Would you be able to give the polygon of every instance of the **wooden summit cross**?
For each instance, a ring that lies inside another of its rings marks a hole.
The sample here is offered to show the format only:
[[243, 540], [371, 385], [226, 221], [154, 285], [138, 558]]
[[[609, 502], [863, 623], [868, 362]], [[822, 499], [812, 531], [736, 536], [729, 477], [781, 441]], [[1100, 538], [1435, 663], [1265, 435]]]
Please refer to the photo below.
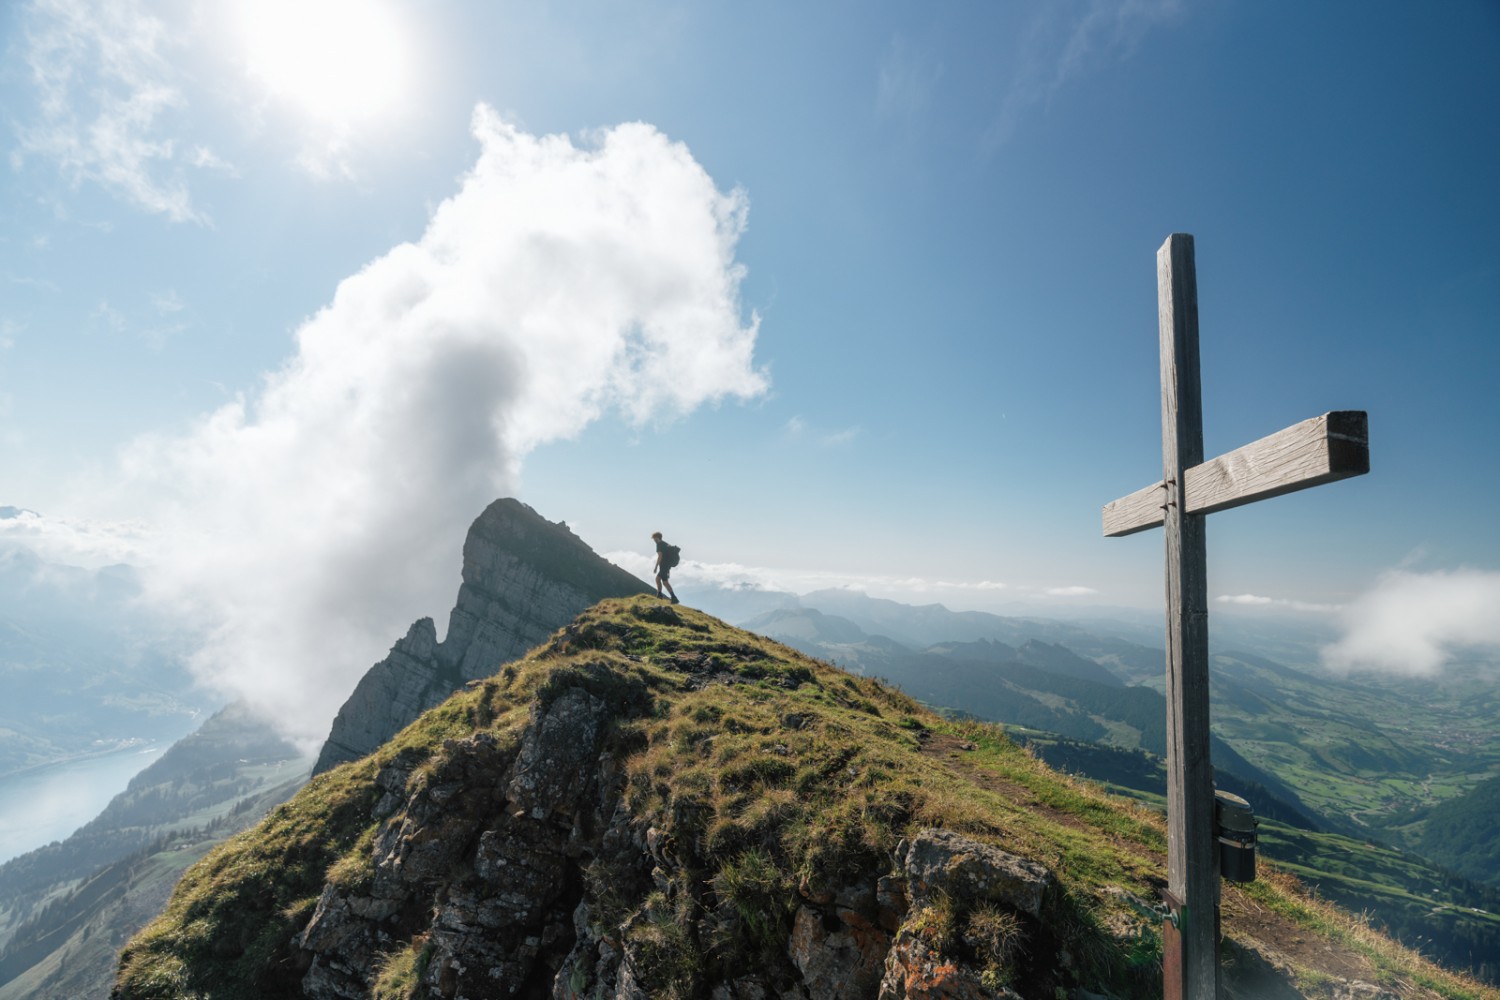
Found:
[[1214, 1000], [1218, 995], [1218, 929], [1219, 869], [1214, 828], [1215, 794], [1210, 756], [1205, 514], [1365, 473], [1369, 470], [1366, 412], [1336, 411], [1312, 418], [1209, 461], [1203, 460], [1196, 279], [1192, 235], [1173, 234], [1157, 253], [1162, 404], [1163, 480], [1103, 507], [1104, 536], [1122, 536], [1163, 524], [1166, 544], [1168, 841], [1168, 921], [1163, 925], [1165, 997], [1169, 1000]]

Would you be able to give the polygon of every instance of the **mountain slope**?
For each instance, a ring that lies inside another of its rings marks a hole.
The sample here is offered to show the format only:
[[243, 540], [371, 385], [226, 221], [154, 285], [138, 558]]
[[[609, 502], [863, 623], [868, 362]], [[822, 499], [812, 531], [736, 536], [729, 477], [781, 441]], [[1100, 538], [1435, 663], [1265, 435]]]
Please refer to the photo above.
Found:
[[[1449, 967], [1466, 970], [1487, 983], [1500, 983], [1500, 891], [1451, 873], [1419, 856], [1364, 840], [1331, 832], [1302, 829], [1277, 821], [1264, 807], [1265, 794], [1221, 780], [1226, 789], [1257, 804], [1260, 852], [1295, 874], [1325, 898], [1353, 912], [1367, 915], [1374, 925]], [[1011, 737], [1056, 769], [1089, 778], [1165, 809], [1166, 763], [1155, 754], [1006, 728]], [[1477, 824], [1475, 829], [1487, 829], [1493, 824]]]
[[245, 801], [245, 810], [203, 831], [187, 831], [163, 839], [122, 860], [103, 867], [78, 882], [74, 888], [54, 898], [35, 918], [19, 928], [0, 961], [0, 1000], [78, 1000], [108, 997], [120, 948], [163, 909], [184, 869], [203, 857], [228, 835], [248, 826], [295, 790], [284, 786]]
[[[1451, 665], [1437, 676], [1420, 678], [1387, 677], [1375, 674], [1342, 676], [1298, 670], [1253, 654], [1226, 650], [1212, 654], [1213, 713], [1216, 730], [1254, 763], [1296, 787], [1309, 806], [1328, 818], [1343, 817], [1342, 831], [1356, 836], [1374, 835], [1420, 851], [1420, 828], [1406, 832], [1416, 813], [1467, 792], [1489, 778], [1500, 775], [1500, 690], [1494, 683], [1494, 665]], [[1476, 878], [1500, 878], [1500, 869], [1491, 869]]]
[[269, 808], [287, 799], [305, 782], [311, 760], [240, 706], [232, 706], [210, 717], [197, 731], [179, 741], [131, 781], [96, 818], [67, 838], [0, 865], [0, 1000], [76, 1000], [106, 996], [118, 947], [159, 912], [180, 872], [216, 843], [256, 822]]
[[[821, 656], [862, 673], [883, 678], [927, 704], [957, 710], [974, 717], [1129, 748], [1141, 748], [1163, 757], [1166, 749], [1166, 705], [1164, 696], [1152, 687], [1125, 684], [1104, 667], [1059, 644], [1024, 638], [1018, 648], [992, 639], [944, 642], [917, 653], [883, 636], [866, 636], [854, 622], [810, 610], [776, 612], [753, 619], [748, 625], [813, 656]], [[1240, 794], [1253, 791], [1251, 801], [1261, 813], [1307, 829], [1317, 825], [1295, 791], [1272, 774], [1252, 764], [1216, 735], [1212, 736], [1212, 752], [1222, 788]], [[993, 627], [998, 617], [975, 615], [967, 628]], [[896, 617], [904, 606], [891, 602], [875, 602], [887, 617]], [[918, 610], [927, 618], [951, 613], [934, 606]], [[1010, 622], [1008, 628], [1023, 635], [1030, 623]]]
[[[1160, 884], [1165, 838], [1157, 815], [1055, 774], [987, 725], [946, 723], [897, 692], [690, 610], [639, 598], [602, 602], [529, 656], [430, 710], [372, 756], [319, 775], [292, 801], [188, 871], [164, 914], [123, 951], [117, 998], [504, 996], [589, 998], [708, 997], [1049, 997], [1085, 990], [1122, 998], [1160, 996], [1159, 939], [1147, 902]], [[1393, 997], [1488, 996], [1482, 988], [1447, 975], [1299, 894], [1283, 875], [1225, 892], [1226, 971], [1234, 996], [1325, 996], [1329, 987], [1381, 981]]]
[[1500, 815], [1500, 776], [1484, 782], [1466, 794], [1433, 807], [1426, 815], [1418, 843], [1423, 853], [1434, 860], [1470, 877], [1500, 888], [1500, 833], [1494, 820]]
[[231, 706], [209, 718], [196, 732], [182, 739], [130, 781], [98, 816], [66, 839], [0, 864], [0, 913], [26, 915], [38, 906], [42, 896], [126, 857], [175, 831], [204, 825], [231, 811], [237, 801], [290, 781], [295, 788], [307, 773], [302, 754], [241, 706]]

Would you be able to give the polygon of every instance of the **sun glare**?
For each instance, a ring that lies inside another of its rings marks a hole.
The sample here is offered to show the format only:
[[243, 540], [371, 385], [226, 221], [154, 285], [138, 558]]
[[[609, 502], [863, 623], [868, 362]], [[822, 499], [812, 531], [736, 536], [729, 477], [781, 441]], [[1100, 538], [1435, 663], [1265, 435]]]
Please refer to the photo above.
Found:
[[406, 86], [409, 55], [397, 15], [389, 3], [378, 0], [247, 0], [239, 7], [239, 31], [250, 73], [276, 98], [291, 103], [309, 115], [328, 121], [349, 121], [376, 116], [398, 99]]

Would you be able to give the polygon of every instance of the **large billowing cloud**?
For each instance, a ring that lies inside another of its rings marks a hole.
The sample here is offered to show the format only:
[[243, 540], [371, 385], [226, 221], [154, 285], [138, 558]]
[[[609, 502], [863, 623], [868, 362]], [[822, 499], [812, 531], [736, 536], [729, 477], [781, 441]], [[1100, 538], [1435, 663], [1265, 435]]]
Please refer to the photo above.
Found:
[[207, 415], [187, 436], [143, 438], [130, 448], [115, 503], [133, 502], [163, 532], [145, 579], [155, 598], [213, 626], [195, 665], [206, 678], [268, 711], [294, 732], [317, 738], [362, 672], [415, 617], [432, 613], [442, 626], [454, 596], [463, 531], [488, 501], [511, 491], [523, 456], [540, 444], [573, 435], [610, 412], [638, 425], [679, 416], [709, 401], [761, 394], [767, 382], [751, 360], [758, 320], [743, 315], [734, 250], [747, 218], [743, 192], [722, 193], [686, 148], [639, 122], [599, 132], [581, 146], [564, 136], [530, 136], [481, 105], [472, 124], [482, 152], [457, 193], [437, 208], [421, 240], [394, 248], [340, 284], [330, 304], [298, 330], [296, 354], [250, 395]]
[[1399, 570], [1384, 573], [1373, 588], [1356, 599], [1342, 613], [1344, 637], [1322, 651], [1325, 664], [1339, 670], [1374, 670], [1412, 676], [1428, 676], [1437, 672], [1457, 654], [1478, 652], [1500, 659], [1500, 572], [1463, 569], [1422, 573]]

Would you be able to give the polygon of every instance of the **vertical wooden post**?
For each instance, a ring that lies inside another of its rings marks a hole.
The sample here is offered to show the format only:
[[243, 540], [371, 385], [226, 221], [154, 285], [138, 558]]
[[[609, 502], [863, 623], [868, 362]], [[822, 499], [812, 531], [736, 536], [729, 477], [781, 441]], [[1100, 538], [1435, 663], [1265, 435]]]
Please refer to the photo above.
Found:
[[1169, 882], [1162, 894], [1171, 915], [1163, 929], [1164, 996], [1169, 1000], [1218, 1000], [1219, 870], [1214, 830], [1214, 789], [1210, 756], [1208, 640], [1205, 519], [1208, 513], [1369, 472], [1367, 416], [1363, 411], [1337, 411], [1297, 424], [1205, 463], [1203, 451], [1197, 295], [1193, 237], [1173, 233], [1158, 251], [1158, 292], [1162, 397], [1163, 481], [1106, 504], [1101, 514], [1105, 536], [1120, 536], [1163, 525], [1166, 544], [1168, 803]]
[[1193, 236], [1173, 233], [1158, 251], [1159, 319], [1163, 420], [1164, 527], [1166, 536], [1166, 598], [1169, 890], [1179, 900], [1180, 968], [1167, 970], [1166, 996], [1192, 1000], [1215, 1000], [1218, 996], [1218, 870], [1212, 826], [1214, 796], [1209, 737], [1209, 695], [1205, 515], [1185, 513], [1185, 470], [1203, 462], [1196, 278]]

